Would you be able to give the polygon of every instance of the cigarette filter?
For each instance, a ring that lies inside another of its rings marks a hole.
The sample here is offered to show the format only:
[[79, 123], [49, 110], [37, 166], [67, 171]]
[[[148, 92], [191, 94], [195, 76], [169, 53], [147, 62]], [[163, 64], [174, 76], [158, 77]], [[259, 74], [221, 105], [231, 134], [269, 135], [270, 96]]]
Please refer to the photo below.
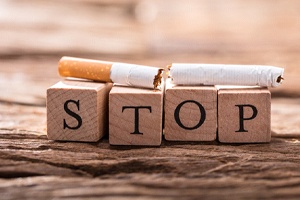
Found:
[[111, 62], [70, 57], [62, 57], [59, 63], [58, 71], [61, 76], [66, 77], [82, 78], [87, 79], [104, 82], [111, 82], [131, 86], [147, 88], [152, 88], [156, 89], [160, 86], [161, 82], [163, 69], [147, 66], [131, 64]]
[[275, 87], [281, 84], [283, 79], [283, 75], [284, 69], [282, 68], [270, 66], [252, 65], [235, 65], [213, 64], [173, 64], [169, 67], [170, 71], [170, 75], [174, 84], [181, 85], [236, 85], [259, 86], [263, 86], [267, 87], [270, 86]]

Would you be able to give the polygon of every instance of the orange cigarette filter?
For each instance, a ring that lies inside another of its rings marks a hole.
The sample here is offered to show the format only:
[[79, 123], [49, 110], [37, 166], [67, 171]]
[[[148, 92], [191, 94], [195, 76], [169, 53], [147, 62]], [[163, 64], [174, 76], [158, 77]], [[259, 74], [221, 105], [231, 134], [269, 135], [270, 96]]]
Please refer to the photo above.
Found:
[[83, 78], [97, 81], [106, 82], [112, 82], [110, 78], [110, 74], [111, 68], [113, 64], [112, 62], [94, 60], [69, 57], [62, 57], [60, 61], [59, 62], [58, 69], [60, 76], [67, 77]]

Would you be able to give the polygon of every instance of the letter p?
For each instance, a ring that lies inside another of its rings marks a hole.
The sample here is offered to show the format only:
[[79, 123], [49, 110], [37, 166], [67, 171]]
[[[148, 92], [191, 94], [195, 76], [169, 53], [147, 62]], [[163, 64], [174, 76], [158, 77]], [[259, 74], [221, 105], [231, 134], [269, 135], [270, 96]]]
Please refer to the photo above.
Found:
[[[234, 132], [247, 132], [249, 131], [244, 128], [244, 121], [249, 120], [250, 120], [254, 119], [257, 115], [258, 112], [256, 107], [252, 105], [248, 104], [244, 104], [242, 105], [234, 105], [237, 106], [239, 109], [239, 130]], [[244, 114], [244, 108], [246, 108], [247, 107], [251, 109], [252, 109], [252, 115], [249, 117], [245, 117]]]

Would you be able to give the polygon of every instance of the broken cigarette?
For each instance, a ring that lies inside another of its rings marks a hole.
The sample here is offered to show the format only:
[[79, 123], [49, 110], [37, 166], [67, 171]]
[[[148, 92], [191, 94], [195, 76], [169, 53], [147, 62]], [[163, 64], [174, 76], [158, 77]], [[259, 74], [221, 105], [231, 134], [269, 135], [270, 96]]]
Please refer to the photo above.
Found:
[[111, 82], [131, 86], [138, 87], [159, 89], [161, 82], [163, 69], [154, 67], [122, 63], [102, 61], [86, 59], [70, 57], [62, 57], [59, 63], [58, 70], [60, 75], [64, 77], [70, 77], [87, 79], [104, 82]]
[[236, 65], [214, 64], [179, 64], [175, 63], [168, 67], [170, 71], [170, 76], [172, 79], [173, 84], [182, 85], [240, 85], [253, 86], [276, 87], [280, 85], [283, 81], [283, 77], [284, 69], [282, 68], [270, 66], [254, 65]]

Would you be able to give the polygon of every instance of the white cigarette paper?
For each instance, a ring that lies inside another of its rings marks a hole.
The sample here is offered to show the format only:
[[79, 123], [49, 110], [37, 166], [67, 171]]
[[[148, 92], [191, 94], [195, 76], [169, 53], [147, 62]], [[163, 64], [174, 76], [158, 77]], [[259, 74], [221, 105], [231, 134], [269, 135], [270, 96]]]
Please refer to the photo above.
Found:
[[158, 68], [139, 65], [120, 63], [114, 63], [112, 66], [110, 73], [110, 77], [112, 81], [112, 82], [125, 85], [132, 86], [148, 88], [154, 88], [154, 80], [155, 78], [158, 74]]
[[213, 64], [185, 64], [172, 64], [170, 71], [170, 75], [172, 78], [173, 84], [182, 85], [239, 85], [272, 87], [276, 87], [280, 85], [282, 81], [283, 77], [284, 69], [282, 68], [270, 66], [252, 65], [235, 65]]

